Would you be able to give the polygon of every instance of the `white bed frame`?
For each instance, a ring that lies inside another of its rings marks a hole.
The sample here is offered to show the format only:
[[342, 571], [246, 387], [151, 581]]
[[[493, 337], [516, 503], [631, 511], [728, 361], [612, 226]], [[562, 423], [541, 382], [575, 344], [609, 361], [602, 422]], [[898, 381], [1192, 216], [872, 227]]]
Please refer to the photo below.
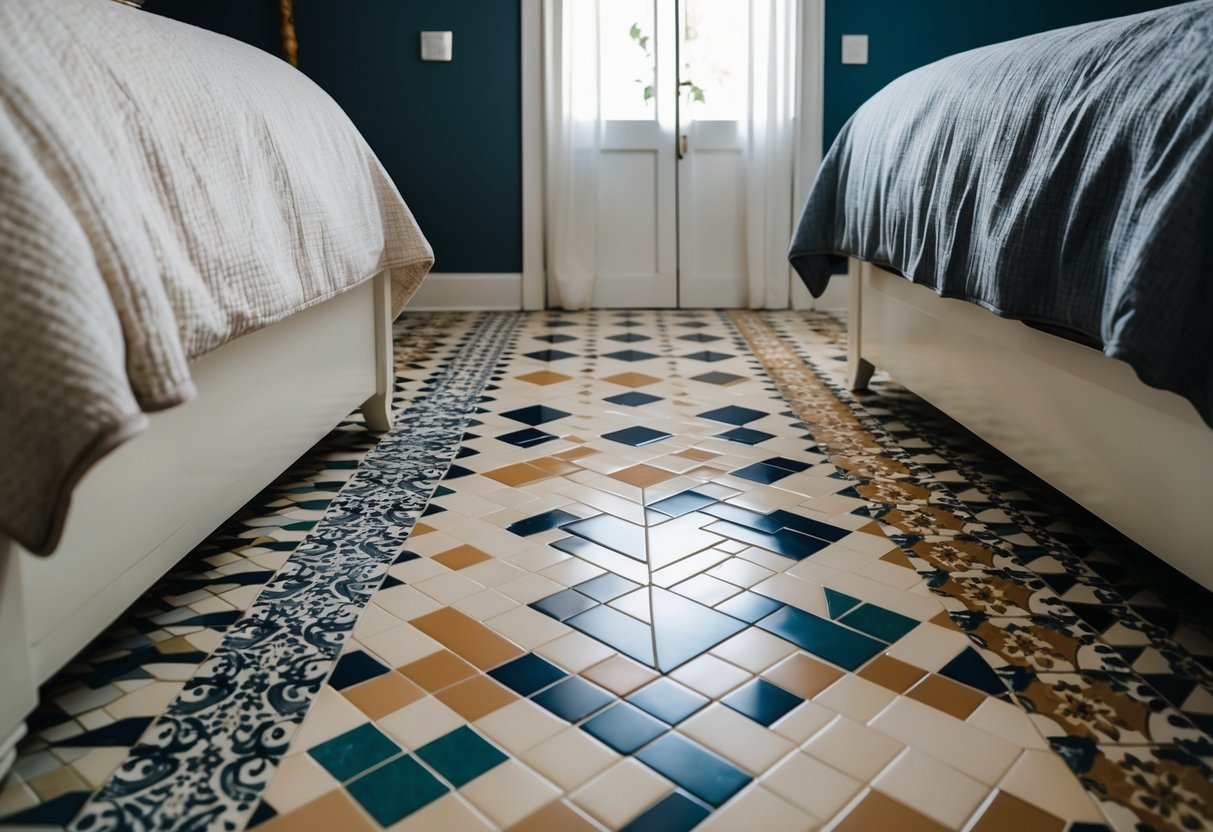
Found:
[[101, 461], [78, 483], [61, 543], [52, 555], [38, 558], [0, 536], [0, 778], [15, 759], [15, 745], [25, 733], [24, 720], [37, 703], [37, 686], [51, 677], [187, 553], [360, 405], [371, 430], [384, 431], [390, 427], [392, 360], [389, 277], [384, 273], [322, 304], [232, 342], [194, 362], [191, 371], [199, 396], [188, 404], [152, 415], [149, 429]]
[[1075, 343], [999, 317], [975, 305], [938, 297], [934, 292], [867, 263], [852, 261], [850, 272], [849, 371], [852, 389], [863, 389], [877, 367], [1165, 561], [1206, 587], [1213, 588], [1213, 548], [1206, 525], [1213, 488], [1213, 433], [1185, 398], [1143, 385], [1127, 364]]

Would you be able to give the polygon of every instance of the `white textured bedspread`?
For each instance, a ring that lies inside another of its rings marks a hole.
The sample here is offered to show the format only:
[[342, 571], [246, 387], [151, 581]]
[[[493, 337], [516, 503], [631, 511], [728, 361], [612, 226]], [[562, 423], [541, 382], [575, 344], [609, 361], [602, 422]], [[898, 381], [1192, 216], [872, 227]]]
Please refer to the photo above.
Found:
[[48, 553], [57, 543], [72, 487], [93, 462], [146, 426], [145, 414], [192, 398], [189, 361], [239, 336], [312, 306], [386, 269], [392, 273], [397, 313], [432, 265], [432, 252], [399, 194], [368, 146], [336, 103], [298, 71], [273, 56], [234, 40], [104, 0], [0, 0], [0, 460], [0, 530], [34, 552]]

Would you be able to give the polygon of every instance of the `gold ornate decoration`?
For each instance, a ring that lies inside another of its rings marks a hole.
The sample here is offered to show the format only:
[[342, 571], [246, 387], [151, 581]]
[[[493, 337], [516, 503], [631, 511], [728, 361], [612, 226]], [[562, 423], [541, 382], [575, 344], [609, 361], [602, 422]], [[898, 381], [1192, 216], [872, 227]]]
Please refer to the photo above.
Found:
[[293, 0], [280, 0], [281, 27], [283, 56], [292, 66], [298, 66], [298, 44], [296, 34], [293, 11]]

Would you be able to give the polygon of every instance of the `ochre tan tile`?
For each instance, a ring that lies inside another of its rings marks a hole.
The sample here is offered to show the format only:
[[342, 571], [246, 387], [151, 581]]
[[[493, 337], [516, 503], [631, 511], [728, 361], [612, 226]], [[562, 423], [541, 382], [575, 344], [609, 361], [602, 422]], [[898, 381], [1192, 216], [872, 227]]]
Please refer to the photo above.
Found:
[[345, 832], [373, 832], [375, 828], [343, 790], [335, 790], [291, 812], [280, 815], [257, 827], [260, 832], [331, 832], [336, 829]]
[[721, 476], [729, 473], [727, 470], [706, 465], [700, 466], [684, 473], [683, 476], [689, 477], [705, 481], [712, 481]]
[[657, 673], [622, 655], [616, 655], [587, 669], [582, 671], [580, 675], [606, 688], [619, 696], [625, 696], [655, 678]]
[[460, 570], [465, 568], [490, 559], [490, 555], [473, 546], [465, 544], [433, 556], [432, 560], [436, 561], [453, 570]]
[[946, 832], [947, 828], [931, 819], [878, 792], [871, 791], [833, 828], [833, 832], [871, 832], [871, 830], [897, 830], [897, 832]]
[[540, 468], [556, 476], [564, 476], [582, 470], [580, 467], [567, 460], [553, 456], [530, 460], [529, 464]]
[[48, 801], [58, 797], [70, 791], [91, 791], [89, 784], [72, 768], [66, 764], [31, 779], [28, 784], [42, 801]]
[[389, 714], [423, 697], [425, 693], [415, 684], [397, 673], [392, 672], [382, 675], [362, 684], [343, 690], [342, 694], [371, 719], [376, 719]]
[[518, 463], [483, 473], [484, 476], [509, 486], [516, 487], [550, 477], [550, 473], [542, 469], [527, 463]]
[[926, 671], [887, 655], [882, 655], [870, 663], [859, 672], [859, 676], [897, 693], [903, 693], [926, 675]]
[[[591, 448], [584, 447], [584, 445], [578, 448], [570, 448], [557, 454], [552, 454], [552, 457], [572, 462], [587, 456], [592, 456], [599, 452]], [[571, 436], [566, 436], [565, 441], [572, 442], [578, 441]]]
[[879, 559], [882, 561], [912, 570], [914, 567], [904, 553], [899, 547], [890, 551]]
[[677, 475], [672, 472], [653, 466], [645, 464], [639, 464], [608, 474], [609, 477], [639, 488], [645, 488], [668, 480]]
[[592, 832], [598, 828], [561, 801], [554, 801], [510, 827], [508, 832], [553, 832], [557, 829], [561, 832]]
[[438, 530], [427, 524], [418, 522], [414, 526], [410, 534], [410, 537], [421, 536]]
[[454, 609], [445, 608], [411, 620], [412, 625], [482, 670], [490, 669], [510, 659], [522, 654], [523, 650], [474, 619]]
[[543, 386], [570, 380], [573, 377], [559, 373], [543, 370], [516, 376], [517, 379], [523, 381], [533, 384]]
[[801, 653], [789, 657], [762, 674], [767, 680], [806, 699], [810, 699], [831, 685], [845, 674], [842, 671]]
[[672, 455], [699, 462], [706, 462], [719, 456], [719, 454], [714, 453], [695, 448], [689, 448], [675, 453]]
[[481, 718], [515, 701], [518, 696], [494, 680], [484, 675], [479, 675], [438, 692], [435, 696], [445, 705], [470, 722]]
[[1066, 825], [1062, 820], [1014, 796], [1004, 792], [999, 792], [986, 808], [975, 825], [971, 827], [970, 832], [1020, 832], [1025, 829], [1034, 832], [1060, 832]]
[[459, 657], [447, 650], [443, 650], [399, 668], [399, 671], [426, 690], [432, 692], [436, 692], [477, 674], [477, 669]]
[[909, 692], [908, 696], [932, 707], [945, 712], [962, 720], [966, 719], [985, 701], [986, 696], [973, 689], [942, 676], [931, 674], [920, 682]]
[[650, 385], [659, 382], [661, 379], [640, 373], [632, 372], [626, 372], [603, 378], [602, 380], [611, 383], [632, 388], [637, 388]]

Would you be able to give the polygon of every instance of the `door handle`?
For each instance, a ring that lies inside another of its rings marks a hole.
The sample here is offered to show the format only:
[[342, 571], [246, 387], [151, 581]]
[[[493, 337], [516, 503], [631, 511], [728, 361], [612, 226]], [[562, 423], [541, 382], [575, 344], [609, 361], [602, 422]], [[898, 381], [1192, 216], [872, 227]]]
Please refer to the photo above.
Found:
[[680, 160], [685, 158], [688, 152], [688, 136], [684, 134], [679, 136], [677, 148], [677, 158]]

